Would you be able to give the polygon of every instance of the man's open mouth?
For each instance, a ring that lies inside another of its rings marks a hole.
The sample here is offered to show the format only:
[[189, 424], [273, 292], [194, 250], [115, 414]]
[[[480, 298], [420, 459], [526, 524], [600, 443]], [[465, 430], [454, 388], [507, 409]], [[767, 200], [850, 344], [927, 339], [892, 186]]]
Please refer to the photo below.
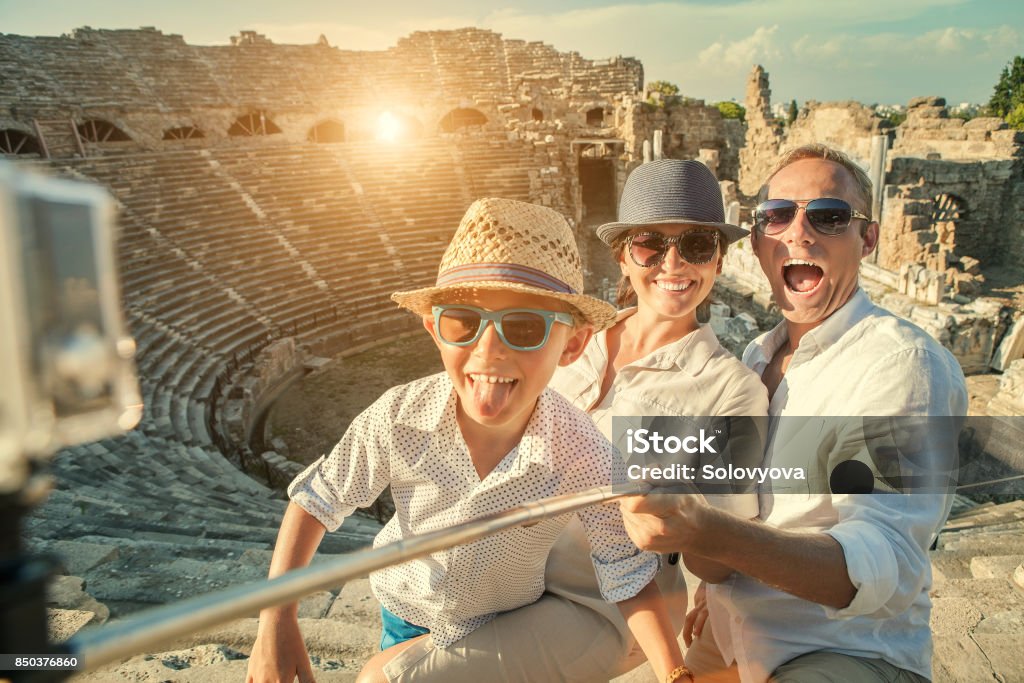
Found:
[[787, 259], [783, 265], [783, 275], [787, 288], [796, 293], [808, 293], [814, 290], [820, 283], [823, 277], [823, 269], [811, 261], [803, 259]]

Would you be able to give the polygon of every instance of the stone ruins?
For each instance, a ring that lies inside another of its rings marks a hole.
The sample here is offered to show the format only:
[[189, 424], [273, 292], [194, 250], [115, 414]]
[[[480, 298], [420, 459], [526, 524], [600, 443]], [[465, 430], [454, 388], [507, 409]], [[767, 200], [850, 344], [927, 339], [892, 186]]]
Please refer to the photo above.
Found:
[[[606, 293], [618, 274], [590, 229], [613, 216], [626, 174], [648, 158], [698, 158], [722, 179], [729, 218], [747, 221], [761, 182], [781, 152], [805, 142], [822, 141], [847, 151], [876, 178], [875, 213], [882, 225], [882, 245], [862, 273], [871, 296], [925, 328], [955, 353], [968, 374], [1000, 373], [981, 407], [996, 415], [1024, 415], [1024, 135], [995, 119], [950, 119], [941, 97], [915, 98], [903, 123], [895, 127], [859, 103], [808, 103], [789, 127], [772, 118], [768, 74], [756, 66], [747, 84], [745, 124], [698, 100], [646, 92], [642, 63], [624, 56], [599, 61], [480, 29], [416, 32], [386, 50], [357, 52], [327, 44], [281, 45], [245, 30], [224, 46], [196, 46], [155, 29], [99, 30], [85, 27], [61, 37], [0, 36], [0, 153], [34, 170], [96, 181], [109, 189], [120, 209], [119, 265], [127, 318], [136, 341], [145, 412], [141, 425], [126, 436], [65, 449], [53, 459], [57, 488], [25, 526], [28, 545], [64, 555], [67, 575], [54, 590], [53, 629], [63, 638], [84, 625], [264, 575], [284, 502], [279, 492], [299, 467], [262, 438], [262, 417], [284, 387], [338, 354], [351, 354], [415, 330], [419, 322], [392, 305], [390, 292], [434, 281], [436, 265], [465, 208], [479, 196], [504, 196], [551, 206], [564, 214], [576, 230], [592, 290]], [[957, 518], [935, 556], [943, 586], [937, 596], [937, 680], [964, 680], [965, 661], [985, 675], [1024, 678], [1008, 643], [1019, 641], [1024, 604], [1012, 585], [1024, 586], [1020, 505], [976, 507], [960, 499]], [[341, 591], [312, 596], [302, 605], [320, 680], [350, 681], [373, 647], [373, 603], [363, 584], [354, 582]], [[256, 628], [250, 620], [178, 643], [183, 650], [138, 658], [88, 679], [235, 680]], [[710, 322], [734, 351], [778, 318], [748, 243], [731, 248]], [[357, 516], [321, 548], [326, 557], [368, 544], [378, 524]], [[984, 581], [985, 600], [973, 599], [977, 581]], [[956, 621], [967, 602], [972, 623]]]

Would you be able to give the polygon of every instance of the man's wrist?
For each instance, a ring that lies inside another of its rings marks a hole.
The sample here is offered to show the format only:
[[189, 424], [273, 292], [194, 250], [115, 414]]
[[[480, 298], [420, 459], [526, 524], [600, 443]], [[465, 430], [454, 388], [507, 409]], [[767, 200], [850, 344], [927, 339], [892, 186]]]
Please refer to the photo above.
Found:
[[689, 541], [682, 550], [719, 563], [723, 550], [722, 545], [723, 539], [728, 539], [729, 530], [728, 525], [730, 515], [709, 506], [701, 506], [696, 509], [700, 511], [695, 514], [692, 523], [694, 527], [690, 536]]

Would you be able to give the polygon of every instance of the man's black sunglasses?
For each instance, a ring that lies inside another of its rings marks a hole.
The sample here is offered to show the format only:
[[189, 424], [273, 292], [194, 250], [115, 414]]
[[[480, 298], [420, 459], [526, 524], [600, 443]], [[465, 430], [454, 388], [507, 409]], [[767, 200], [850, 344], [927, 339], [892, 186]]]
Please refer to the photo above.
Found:
[[758, 205], [753, 213], [754, 224], [757, 231], [762, 234], [775, 235], [784, 232], [792, 223], [801, 208], [805, 211], [808, 221], [815, 230], [824, 235], [833, 236], [843, 234], [853, 219], [872, 220], [868, 216], [853, 209], [846, 201], [836, 198], [818, 198], [809, 200], [770, 199]]

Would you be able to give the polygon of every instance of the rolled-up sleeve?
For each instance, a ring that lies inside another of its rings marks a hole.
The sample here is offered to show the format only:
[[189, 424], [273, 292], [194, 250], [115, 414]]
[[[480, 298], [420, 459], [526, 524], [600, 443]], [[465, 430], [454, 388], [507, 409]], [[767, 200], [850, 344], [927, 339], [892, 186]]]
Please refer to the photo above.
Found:
[[625, 530], [621, 513], [617, 504], [609, 503], [588, 508], [579, 513], [591, 546], [591, 556], [602, 597], [609, 602], [620, 602], [636, 596], [656, 575], [660, 567], [660, 557], [655, 553], [642, 551], [631, 541]]
[[330, 531], [336, 530], [355, 509], [371, 505], [388, 485], [390, 480], [389, 443], [394, 392], [389, 391], [353, 420], [342, 438], [330, 453], [313, 463], [295, 478], [288, 488], [288, 494], [291, 500], [317, 519]]
[[[916, 490], [906, 485], [901, 493], [832, 494], [832, 503], [840, 520], [826, 532], [842, 546], [849, 577], [857, 592], [849, 605], [841, 610], [823, 607], [830, 618], [841, 619], [863, 615], [885, 618], [905, 612], [926, 587], [931, 577], [928, 549], [949, 512], [952, 490]], [[896, 430], [903, 429], [899, 420], [919, 416], [937, 417], [965, 415], [967, 407], [966, 386], [953, 361], [922, 349], [909, 349], [884, 357], [869, 371], [859, 393], [865, 405], [883, 406], [875, 413], [892, 415]], [[871, 438], [871, 417], [862, 422], [853, 421], [833, 452], [829, 472], [841, 461], [855, 459], [878, 466], [866, 444]], [[942, 451], [950, 446], [941, 442], [953, 438], [933, 430], [933, 434], [917, 439], [921, 452], [915, 455], [931, 474], [940, 474], [948, 459]], [[875, 470], [876, 488], [885, 488], [886, 479]], [[903, 405], [893, 406], [891, 398], [894, 394], [905, 397]]]
[[[658, 554], [639, 550], [626, 533], [620, 507], [615, 503], [607, 503], [586, 508], [577, 513], [582, 523], [591, 548], [591, 556], [602, 597], [609, 602], [620, 602], [635, 596], [652, 580], [660, 568], [660, 558]], [[600, 438], [600, 446], [591, 451], [581, 451], [574, 465], [574, 478], [585, 483], [588, 488], [626, 482], [625, 469], [620, 453]]]
[[927, 550], [934, 530], [948, 510], [946, 498], [938, 494], [853, 494], [833, 497], [833, 502], [842, 517], [841, 522], [825, 532], [842, 545], [849, 577], [857, 591], [850, 605], [842, 609], [824, 608], [828, 617], [840, 619], [863, 615], [884, 618], [903, 612], [912, 604], [930, 579], [930, 565]]

